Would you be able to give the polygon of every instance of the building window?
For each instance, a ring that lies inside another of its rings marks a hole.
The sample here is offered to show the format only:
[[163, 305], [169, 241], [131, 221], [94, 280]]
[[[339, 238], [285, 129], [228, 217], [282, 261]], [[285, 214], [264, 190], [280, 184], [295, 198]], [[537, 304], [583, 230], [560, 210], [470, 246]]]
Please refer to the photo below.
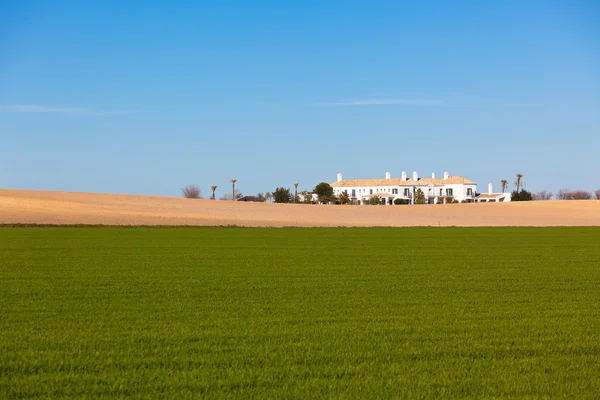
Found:
[[356, 193], [355, 189], [352, 189], [352, 197], [356, 197]]
[[404, 197], [409, 197], [410, 195], [410, 190], [407, 188], [405, 188], [404, 191]]
[[471, 196], [472, 194], [472, 188], [467, 188], [467, 196]]
[[442, 196], [443, 194], [443, 190], [441, 187], [439, 190], [439, 195]]
[[373, 194], [373, 189], [370, 189], [370, 193], [368, 194]]
[[451, 188], [447, 188], [446, 191], [446, 196], [453, 196], [453, 189]]
[[398, 189], [392, 189], [392, 194], [398, 194]]

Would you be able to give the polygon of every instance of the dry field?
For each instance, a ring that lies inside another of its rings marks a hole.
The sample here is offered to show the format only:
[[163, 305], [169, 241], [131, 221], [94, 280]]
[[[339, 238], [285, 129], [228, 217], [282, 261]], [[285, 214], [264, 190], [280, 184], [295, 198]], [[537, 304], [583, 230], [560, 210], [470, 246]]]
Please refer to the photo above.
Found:
[[40, 191], [9, 190], [0, 189], [0, 224], [95, 224], [118, 225], [227, 225], [276, 227], [295, 226], [307, 227], [350, 226], [573, 226], [600, 226], [600, 201], [554, 201], [511, 203], [492, 203], [406, 206], [339, 206], [249, 203], [189, 199], [153, 196]]

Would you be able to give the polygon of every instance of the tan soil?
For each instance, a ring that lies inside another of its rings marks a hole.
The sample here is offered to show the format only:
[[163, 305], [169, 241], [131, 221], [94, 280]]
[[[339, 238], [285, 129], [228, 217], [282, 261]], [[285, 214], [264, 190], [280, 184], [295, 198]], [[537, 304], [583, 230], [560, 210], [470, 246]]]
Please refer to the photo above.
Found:
[[600, 226], [600, 201], [556, 201], [400, 206], [349, 206], [254, 203], [202, 200], [149, 196], [41, 191], [7, 190], [0, 189], [0, 224], [26, 223], [31, 224], [91, 224], [126, 225], [228, 225], [278, 227], [291, 226], [311, 227], [322, 226], [535, 226]]

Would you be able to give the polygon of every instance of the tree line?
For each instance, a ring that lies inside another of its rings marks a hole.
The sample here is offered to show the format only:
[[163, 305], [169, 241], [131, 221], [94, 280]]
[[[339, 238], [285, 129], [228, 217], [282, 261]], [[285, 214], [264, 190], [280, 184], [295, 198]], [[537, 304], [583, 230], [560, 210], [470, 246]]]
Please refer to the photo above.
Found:
[[[589, 200], [593, 199], [600, 200], [600, 189], [596, 190], [592, 193], [584, 190], [578, 190], [560, 189], [555, 195], [551, 192], [544, 190], [539, 191], [536, 193], [531, 193], [524, 189], [525, 185], [523, 178], [523, 174], [517, 174], [514, 183], [516, 188], [511, 194], [511, 201], [528, 201], [533, 200], [540, 201], [551, 200], [553, 196], [558, 200]], [[508, 184], [508, 180], [501, 180], [502, 193], [504, 193]]]
[[[294, 192], [284, 187], [277, 187], [273, 192], [259, 193], [254, 196], [245, 196], [234, 187], [238, 179], [231, 179], [232, 191], [221, 196], [218, 200], [236, 200], [247, 199], [247, 201], [285, 203], [302, 203], [306, 204], [317, 203], [329, 204], [328, 203], [350, 204], [354, 202], [345, 191], [335, 197], [333, 188], [326, 182], [322, 182], [315, 186], [312, 192], [306, 190], [298, 193], [299, 183], [294, 183]], [[518, 173], [514, 182], [515, 189], [511, 194], [511, 201], [551, 200], [553, 196], [560, 200], [589, 200], [593, 199], [600, 200], [600, 189], [593, 192], [582, 190], [576, 190], [560, 189], [555, 196], [552, 192], [544, 190], [534, 193], [525, 190], [524, 174]], [[192, 184], [186, 186], [181, 189], [184, 198], [203, 199], [199, 185]], [[425, 203], [425, 197], [419, 188], [415, 193], [415, 204]], [[508, 186], [508, 181], [504, 179], [500, 181], [502, 193], [505, 193]], [[374, 196], [369, 199], [369, 204], [376, 205], [381, 201], [378, 197]], [[210, 200], [216, 200], [215, 193], [218, 186], [214, 184], [211, 188], [212, 194]], [[395, 199], [394, 204], [408, 204], [405, 199]], [[454, 198], [446, 200], [446, 202], [454, 202]]]

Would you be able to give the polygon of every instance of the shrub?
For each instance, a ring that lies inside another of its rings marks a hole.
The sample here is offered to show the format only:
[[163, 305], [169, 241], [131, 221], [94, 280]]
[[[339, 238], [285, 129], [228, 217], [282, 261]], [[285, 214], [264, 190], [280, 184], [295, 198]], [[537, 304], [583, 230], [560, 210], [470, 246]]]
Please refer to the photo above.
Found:
[[421, 189], [420, 188], [415, 192], [414, 199], [415, 204], [425, 204], [425, 195]]
[[553, 194], [544, 190], [542, 190], [533, 195], [533, 199], [536, 200], [540, 201], [544, 200], [549, 200], [552, 198]]
[[339, 202], [342, 205], [348, 204], [350, 201], [350, 199], [347, 193], [345, 192], [343, 192], [338, 196]]
[[594, 192], [595, 198], [596, 200], [600, 200], [600, 189], [599, 189]]
[[200, 188], [196, 185], [188, 185], [181, 189], [184, 198], [185, 197], [186, 198], [201, 199], [201, 192]]
[[372, 205], [379, 205], [380, 203], [380, 198], [376, 196], [373, 196], [369, 198], [369, 204]]
[[559, 200], [568, 200], [569, 190], [567, 189], [562, 188], [564, 189], [559, 189], [558, 193], [557, 191], [556, 198]]
[[452, 196], [445, 196], [444, 198], [443, 196], [444, 202], [444, 203], [448, 204], [453, 202], [454, 201], [454, 197]]
[[525, 190], [522, 190], [518, 192], [516, 190], [512, 192], [511, 197], [511, 201], [529, 201], [533, 200], [533, 195], [529, 192]]
[[592, 193], [582, 190], [576, 190], [578, 191], [573, 191], [569, 192], [569, 196], [568, 196], [567, 200], [591, 200], [592, 198]]
[[408, 200], [399, 198], [397, 198], [394, 200], [394, 204], [397, 205], [404, 205], [409, 204]]
[[[560, 189], [556, 197], [560, 200], [589, 200], [593, 198], [592, 193], [583, 190], [571, 191], [567, 189]], [[596, 197], [600, 191], [596, 191]]]

